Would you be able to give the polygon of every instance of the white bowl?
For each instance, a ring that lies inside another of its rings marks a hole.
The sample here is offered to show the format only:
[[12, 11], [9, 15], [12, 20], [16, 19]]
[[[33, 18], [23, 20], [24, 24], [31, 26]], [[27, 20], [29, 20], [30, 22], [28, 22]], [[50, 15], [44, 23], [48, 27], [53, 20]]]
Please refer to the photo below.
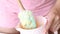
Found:
[[[39, 27], [34, 29], [27, 30], [29, 29], [16, 28], [16, 30], [20, 32], [20, 34], [42, 34], [43, 33], [42, 30], [44, 29], [44, 25], [46, 25], [47, 19], [46, 18], [41, 16], [42, 17], [38, 18], [42, 20], [39, 20], [44, 24]], [[43, 22], [44, 22], [45, 23], [43, 23]]]

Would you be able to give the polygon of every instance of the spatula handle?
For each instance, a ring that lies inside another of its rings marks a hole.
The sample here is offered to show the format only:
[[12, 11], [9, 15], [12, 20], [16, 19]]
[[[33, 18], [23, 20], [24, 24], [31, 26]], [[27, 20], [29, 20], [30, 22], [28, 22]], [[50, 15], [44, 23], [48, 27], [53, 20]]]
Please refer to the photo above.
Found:
[[21, 1], [22, 0], [17, 0], [17, 1], [19, 5], [21, 11], [22, 9], [22, 11], [25, 10], [25, 9], [22, 4]]

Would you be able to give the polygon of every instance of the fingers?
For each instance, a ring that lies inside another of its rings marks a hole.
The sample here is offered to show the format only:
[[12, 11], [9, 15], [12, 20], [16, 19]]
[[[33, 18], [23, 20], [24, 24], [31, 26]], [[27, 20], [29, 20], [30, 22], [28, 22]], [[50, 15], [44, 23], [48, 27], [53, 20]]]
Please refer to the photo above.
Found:
[[[59, 16], [57, 15], [55, 18], [53, 23], [54, 23], [53, 25], [60, 23], [58, 21], [59, 21]], [[57, 22], [58, 22], [58, 23]]]
[[[48, 21], [45, 26], [45, 28], [48, 32], [49, 28], [51, 28], [50, 25], [51, 27], [51, 23], [52, 25], [54, 21], [56, 16], [57, 12], [54, 7], [53, 9], [52, 7], [52, 9], [49, 14], [44, 17], [46, 17]], [[53, 28], [53, 27], [52, 26], [52, 28]]]
[[60, 27], [60, 22], [58, 14], [55, 18], [55, 19], [50, 28], [50, 29], [52, 32], [57, 31]]
[[51, 27], [50, 28], [51, 31], [54, 32], [58, 30], [60, 26], [59, 22], [55, 22], [58, 24], [56, 24]]
[[46, 17], [48, 21], [45, 26], [46, 30], [48, 30], [49, 29], [51, 25], [53, 20], [54, 20], [55, 16], [56, 16], [54, 12], [53, 11], [55, 10], [53, 10], [46, 16], [44, 17]]
[[60, 28], [60, 24], [59, 23], [56, 27], [55, 31], [56, 31]]

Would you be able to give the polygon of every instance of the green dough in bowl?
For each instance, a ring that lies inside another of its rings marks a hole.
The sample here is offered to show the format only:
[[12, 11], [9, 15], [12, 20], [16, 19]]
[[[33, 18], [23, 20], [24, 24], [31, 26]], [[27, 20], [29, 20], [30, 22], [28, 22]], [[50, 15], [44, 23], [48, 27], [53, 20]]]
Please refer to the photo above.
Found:
[[19, 18], [22, 26], [27, 29], [36, 28], [37, 27], [36, 24], [34, 17], [32, 13], [32, 11], [26, 10], [25, 11], [21, 11], [18, 15]]

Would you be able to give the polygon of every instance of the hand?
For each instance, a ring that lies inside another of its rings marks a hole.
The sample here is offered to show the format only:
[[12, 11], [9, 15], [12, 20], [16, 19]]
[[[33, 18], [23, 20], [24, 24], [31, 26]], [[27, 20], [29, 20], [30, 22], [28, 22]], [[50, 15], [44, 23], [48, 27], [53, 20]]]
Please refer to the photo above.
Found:
[[[44, 25], [42, 30], [42, 34], [47, 34], [50, 27], [53, 22], [54, 18], [55, 20], [56, 13], [55, 15], [55, 10], [51, 10], [46, 16], [44, 16], [48, 21], [46, 24], [47, 25]], [[36, 18], [36, 21], [40, 23], [41, 25], [41, 21], [39, 21], [43, 19], [42, 18], [40, 19], [38, 15]], [[44, 20], [42, 21], [45, 23]], [[41, 17], [41, 16], [40, 15], [40, 17]]]
[[55, 32], [53, 31], [57, 31], [60, 27], [60, 0], [57, 0], [57, 1], [54, 7], [55, 7], [56, 12], [57, 12], [53, 23], [51, 24], [50, 31]]
[[57, 31], [60, 27], [60, 19], [58, 15], [56, 15], [55, 19], [50, 28], [51, 31], [53, 32]]
[[58, 30], [60, 27], [60, 10], [56, 8], [57, 9], [55, 9], [57, 13], [56, 14], [55, 18], [51, 25], [50, 30], [50, 31], [54, 32]]
[[44, 29], [45, 29], [47, 33], [48, 31], [50, 28], [50, 27], [53, 23], [55, 19], [56, 15], [57, 12], [56, 12], [55, 8], [52, 8], [49, 13], [45, 16], [47, 18], [48, 22], [46, 24]]

